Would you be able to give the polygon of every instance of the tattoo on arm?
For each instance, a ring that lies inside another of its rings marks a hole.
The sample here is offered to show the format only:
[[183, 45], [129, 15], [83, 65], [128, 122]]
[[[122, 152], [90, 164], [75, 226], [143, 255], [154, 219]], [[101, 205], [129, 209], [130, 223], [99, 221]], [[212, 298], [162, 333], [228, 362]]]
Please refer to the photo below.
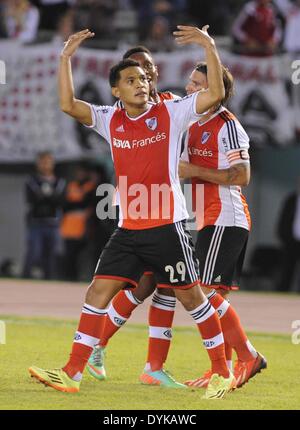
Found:
[[229, 184], [237, 184], [241, 183], [242, 185], [245, 181], [246, 176], [247, 178], [248, 166], [245, 164], [241, 163], [233, 166], [228, 169], [227, 175], [227, 179]]

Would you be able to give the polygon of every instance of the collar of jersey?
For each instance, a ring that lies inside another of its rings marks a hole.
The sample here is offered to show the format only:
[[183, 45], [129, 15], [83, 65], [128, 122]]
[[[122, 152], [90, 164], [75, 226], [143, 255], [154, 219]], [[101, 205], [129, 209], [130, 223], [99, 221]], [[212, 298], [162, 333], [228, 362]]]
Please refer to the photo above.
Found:
[[207, 123], [217, 116], [219, 113], [227, 109], [223, 106], [221, 106], [213, 115], [204, 122], [202, 122], [198, 121], [199, 125], [203, 126], [203, 125]]
[[128, 115], [127, 111], [125, 111], [127, 118], [131, 120], [131, 121], [135, 121], [141, 118], [147, 114], [152, 109], [153, 105], [154, 105], [156, 104], [152, 102], [148, 102], [148, 103], [150, 106], [145, 112], [138, 116], [133, 118]]

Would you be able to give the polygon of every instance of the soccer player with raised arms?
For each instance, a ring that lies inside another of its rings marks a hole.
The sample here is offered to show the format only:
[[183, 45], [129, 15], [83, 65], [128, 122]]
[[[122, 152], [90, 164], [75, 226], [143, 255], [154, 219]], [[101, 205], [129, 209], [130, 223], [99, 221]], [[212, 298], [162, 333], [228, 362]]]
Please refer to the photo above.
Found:
[[[172, 388], [184, 388], [183, 384], [176, 382], [172, 376], [164, 369], [163, 365], [167, 357], [172, 336], [172, 325], [175, 309], [176, 300], [174, 295], [173, 290], [164, 289], [164, 297], [162, 297], [161, 289], [158, 289], [152, 300], [149, 312], [150, 337], [149, 341], [151, 346], [149, 350], [147, 363], [148, 371], [143, 373], [140, 377], [143, 383], [160, 385]], [[140, 305], [143, 301], [153, 293], [156, 287], [156, 281], [153, 273], [148, 271], [140, 278], [137, 288], [121, 290], [114, 298], [108, 309], [104, 329], [102, 334], [101, 343], [95, 347], [88, 361], [87, 366], [89, 373], [101, 382], [107, 378], [106, 371], [104, 364], [106, 347], [110, 339], [126, 322], [130, 317], [135, 308]], [[157, 88], [157, 84], [159, 73], [150, 51], [144, 46], [136, 46], [124, 52], [123, 59], [131, 59], [137, 61], [146, 74], [149, 84], [149, 101], [156, 103], [166, 100], [181, 98], [169, 91], [159, 92]], [[122, 106], [122, 102], [118, 101], [119, 106]]]
[[[250, 225], [250, 217], [246, 201], [240, 192], [239, 186], [247, 184], [250, 174], [248, 151], [249, 141], [248, 137], [238, 121], [225, 107], [233, 92], [233, 78], [228, 69], [222, 66], [225, 95], [223, 100], [211, 109], [196, 123], [189, 129], [184, 156], [187, 162], [190, 156], [200, 167], [203, 162], [208, 169], [200, 169], [202, 175], [211, 175], [203, 182], [193, 178], [193, 206], [196, 210], [198, 235], [196, 252], [200, 262], [201, 285], [211, 304], [218, 310], [224, 338], [227, 366], [232, 369], [232, 354], [233, 348], [238, 356], [234, 368], [234, 374], [239, 388], [266, 366], [266, 360], [250, 343], [234, 308], [226, 299], [229, 290], [237, 287], [242, 266], [248, 232]], [[140, 376], [140, 380], [143, 384], [164, 386], [172, 388], [183, 388], [164, 368], [172, 337], [172, 326], [176, 301], [173, 290], [158, 288], [153, 296], [149, 312], [149, 343], [147, 361], [143, 372]], [[109, 308], [100, 344], [95, 348], [88, 362], [88, 371], [101, 382], [106, 379], [104, 356], [109, 339], [122, 327], [136, 307], [152, 294], [156, 286], [155, 277], [150, 272], [142, 276], [137, 287], [133, 290], [122, 290], [114, 298]], [[157, 92], [157, 68], [147, 47], [137, 46], [126, 51], [123, 57], [136, 60], [144, 70], [150, 83], [150, 100], [154, 101], [178, 97], [169, 92], [163, 93]], [[191, 74], [186, 88], [187, 94], [208, 88], [206, 62], [198, 64]], [[206, 388], [211, 376], [211, 368], [204, 375], [186, 383], [194, 387]], [[190, 172], [195, 172], [195, 166], [180, 162], [180, 172], [188, 177]], [[209, 182], [210, 177], [214, 180], [222, 181], [220, 185]], [[210, 266], [210, 281], [205, 273]], [[230, 141], [225, 150], [222, 141]], [[219, 240], [212, 234], [219, 231]], [[217, 126], [217, 133], [210, 128]], [[232, 137], [236, 139], [233, 149]], [[238, 130], [237, 134], [231, 135], [234, 130]], [[213, 289], [217, 289], [219, 295]]]
[[[149, 85], [146, 74], [135, 60], [123, 60], [111, 69], [109, 78], [113, 95], [122, 101], [123, 107], [113, 106], [93, 106], [75, 98], [72, 80], [71, 57], [82, 42], [95, 34], [87, 30], [72, 35], [66, 43], [61, 55], [59, 74], [60, 107], [63, 111], [94, 130], [107, 140], [110, 146], [115, 169], [119, 193], [120, 218], [118, 226], [102, 253], [96, 268], [94, 279], [88, 289], [69, 360], [62, 369], [43, 370], [33, 365], [29, 370], [31, 375], [45, 384], [63, 392], [78, 392], [84, 369], [93, 348], [101, 338], [108, 304], [117, 292], [130, 282], [134, 287], [146, 268], [151, 268], [155, 275], [159, 288], [173, 288], [178, 299], [196, 323], [212, 363], [212, 374], [204, 397], [208, 399], [221, 398], [236, 386], [235, 378], [226, 365], [223, 336], [218, 315], [201, 290], [199, 283], [199, 269], [190, 234], [184, 225], [188, 215], [180, 185], [178, 170], [182, 133], [205, 112], [224, 98], [224, 88], [220, 61], [213, 39], [208, 35], [206, 26], [202, 30], [188, 26], [178, 26], [178, 31], [174, 32], [178, 44], [196, 43], [205, 49], [208, 72], [207, 77], [209, 84], [207, 91], [197, 92], [180, 100], [170, 100], [155, 104], [149, 104]], [[169, 191], [168, 199], [152, 199], [152, 191], [157, 188]], [[127, 186], [120, 186], [125, 177]], [[138, 215], [137, 206], [144, 208]], [[142, 196], [137, 202], [137, 193]]]

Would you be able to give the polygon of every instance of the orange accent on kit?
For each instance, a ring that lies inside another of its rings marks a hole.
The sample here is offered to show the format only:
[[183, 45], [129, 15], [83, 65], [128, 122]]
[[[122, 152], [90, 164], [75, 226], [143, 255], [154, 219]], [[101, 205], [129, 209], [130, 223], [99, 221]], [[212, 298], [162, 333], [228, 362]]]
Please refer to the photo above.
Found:
[[102, 372], [101, 372], [95, 367], [89, 363], [87, 364], [89, 368], [90, 367], [96, 374], [101, 375], [102, 375]]
[[161, 381], [158, 380], [151, 376], [147, 374], [142, 374], [140, 377], [140, 381], [145, 384], [150, 385], [161, 385]]
[[74, 387], [70, 388], [66, 388], [58, 386], [47, 381], [42, 378], [37, 374], [30, 368], [29, 369], [29, 373], [40, 382], [55, 389], [59, 391], [72, 393], [76, 393], [79, 392], [79, 389]]
[[[252, 361], [253, 357], [247, 346], [247, 336], [244, 330], [238, 315], [232, 305], [230, 305], [225, 313], [220, 320], [221, 325], [224, 339], [231, 347], [235, 349], [238, 358], [242, 361]], [[219, 294], [215, 294], [210, 300], [210, 302], [215, 309], [216, 309], [224, 303], [225, 299]]]
[[149, 320], [149, 326], [156, 327], [171, 327], [172, 325], [174, 315], [175, 311], [175, 308], [170, 308], [169, 310], [161, 309], [151, 305], [149, 309], [148, 322]]
[[100, 337], [100, 333], [99, 331], [94, 329], [92, 334], [90, 329], [98, 326], [98, 319], [101, 318], [105, 318], [106, 316], [104, 313], [101, 317], [101, 315], [92, 314], [82, 313], [82, 317], [80, 320], [80, 331], [91, 336], [98, 338]]
[[[131, 302], [128, 298], [124, 290], [121, 290], [116, 294], [111, 303], [116, 312], [125, 319], [128, 319], [131, 315], [133, 311], [138, 305]], [[100, 346], [105, 347], [109, 340], [120, 328], [120, 327], [114, 324], [111, 320], [108, 312], [108, 317], [105, 321], [104, 329], [100, 338]]]
[[170, 346], [171, 340], [172, 339], [161, 339], [149, 337], [148, 344], [148, 352], [147, 361], [150, 365], [151, 366], [151, 370], [154, 371], [161, 370], [167, 358]]
[[[211, 361], [211, 367], [212, 373], [217, 373], [223, 377], [228, 378], [229, 373], [226, 362], [224, 342], [219, 345], [214, 347], [206, 350]], [[203, 340], [210, 339], [222, 333], [221, 325], [219, 317], [215, 311], [211, 316], [201, 323], [197, 323], [197, 326]]]

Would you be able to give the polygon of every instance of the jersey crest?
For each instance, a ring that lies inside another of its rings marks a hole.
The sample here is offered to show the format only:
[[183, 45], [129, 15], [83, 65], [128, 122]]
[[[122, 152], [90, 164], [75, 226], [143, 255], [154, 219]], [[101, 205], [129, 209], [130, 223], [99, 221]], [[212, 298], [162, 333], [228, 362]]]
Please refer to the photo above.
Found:
[[207, 142], [211, 135], [211, 132], [205, 132], [207, 131], [203, 132], [201, 140], [201, 144], [205, 144]]
[[154, 130], [156, 129], [158, 124], [157, 119], [156, 117], [151, 117], [153, 118], [146, 119], [145, 122], [148, 128], [153, 131]]

